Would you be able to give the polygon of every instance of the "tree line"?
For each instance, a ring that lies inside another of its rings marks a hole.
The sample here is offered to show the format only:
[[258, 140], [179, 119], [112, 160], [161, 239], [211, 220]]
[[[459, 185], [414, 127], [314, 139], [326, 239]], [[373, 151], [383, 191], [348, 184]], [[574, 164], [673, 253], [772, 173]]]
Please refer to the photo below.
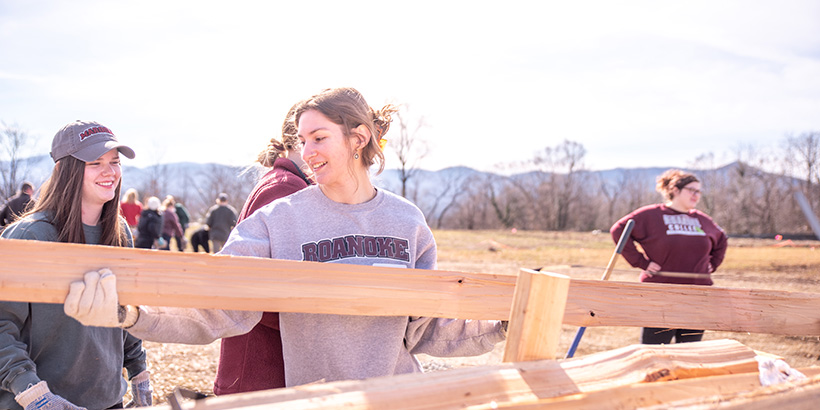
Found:
[[[642, 206], [662, 202], [663, 198], [655, 190], [655, 177], [664, 170], [651, 174], [639, 169], [622, 169], [603, 172], [590, 171], [584, 164], [586, 149], [578, 142], [566, 140], [558, 144], [544, 149], [525, 162], [507, 166], [528, 171], [507, 176], [498, 174], [462, 173], [443, 178], [434, 186], [425, 186], [420, 179], [407, 183], [408, 198], [416, 202], [425, 213], [431, 226], [446, 229], [498, 229], [507, 228], [560, 231], [606, 230], [621, 217]], [[809, 222], [801, 210], [796, 195], [801, 192], [815, 212], [820, 204], [820, 132], [807, 132], [785, 137], [779, 149], [760, 149], [746, 145], [735, 150], [735, 162], [719, 167], [714, 165], [714, 154], [704, 154], [695, 159], [686, 170], [695, 173], [701, 180], [704, 192], [698, 208], [708, 214], [732, 236], [813, 235]]]

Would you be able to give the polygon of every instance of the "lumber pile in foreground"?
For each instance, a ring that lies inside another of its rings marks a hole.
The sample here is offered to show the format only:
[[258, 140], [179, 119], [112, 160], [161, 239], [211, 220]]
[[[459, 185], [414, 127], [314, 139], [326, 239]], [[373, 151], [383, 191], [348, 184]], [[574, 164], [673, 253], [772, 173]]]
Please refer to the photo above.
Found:
[[820, 396], [820, 368], [802, 369], [810, 378], [798, 383], [779, 385], [764, 388], [760, 386], [755, 351], [731, 339], [695, 343], [660, 346], [636, 345], [566, 360], [545, 360], [456, 369], [422, 374], [411, 374], [362, 380], [312, 384], [298, 387], [211, 398], [188, 403], [182, 408], [207, 410], [248, 409], [264, 406], [278, 409], [301, 410], [326, 408], [365, 409], [465, 409], [582, 409], [659, 407], [663, 408], [682, 400], [708, 402], [725, 399], [746, 400], [750, 397], [765, 396], [772, 409], [782, 403], [789, 403], [784, 409], [814, 408]]
[[[263, 258], [238, 257], [5, 239], [0, 241], [0, 300], [63, 303], [70, 282], [80, 279], [85, 271], [109, 267], [117, 274], [120, 299], [123, 304], [360, 315], [400, 315], [504, 320], [509, 319], [517, 272], [501, 275], [436, 270], [400, 269], [368, 266], [275, 260]], [[681, 285], [583, 280], [572, 279], [569, 287], [563, 324], [579, 326], [622, 326], [686, 328], [799, 336], [820, 336], [820, 294], [810, 293]], [[677, 306], [699, 306], [697, 313]]]

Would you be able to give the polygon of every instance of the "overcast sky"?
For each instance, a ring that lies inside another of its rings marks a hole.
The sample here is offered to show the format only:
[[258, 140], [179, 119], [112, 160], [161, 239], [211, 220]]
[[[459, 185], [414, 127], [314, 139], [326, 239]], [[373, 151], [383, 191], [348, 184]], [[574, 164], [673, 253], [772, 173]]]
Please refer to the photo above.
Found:
[[[137, 152], [137, 158], [125, 164], [137, 166], [184, 161], [248, 165], [278, 130], [290, 105], [327, 87], [351, 86], [359, 89], [373, 107], [392, 102], [404, 103], [428, 124], [418, 135], [431, 142], [432, 151], [420, 166], [432, 170], [459, 165], [492, 171], [495, 164], [530, 159], [536, 152], [566, 139], [584, 144], [587, 168], [688, 166], [698, 155], [711, 152], [720, 164], [733, 160], [732, 152], [742, 144], [773, 148], [787, 135], [820, 130], [820, 1], [568, 1], [564, 2], [338, 1], [74, 1], [0, 0], [0, 121], [15, 124], [39, 139], [29, 150], [46, 154], [55, 131], [76, 118], [100, 121]], [[396, 166], [395, 158], [388, 157], [387, 167]]]

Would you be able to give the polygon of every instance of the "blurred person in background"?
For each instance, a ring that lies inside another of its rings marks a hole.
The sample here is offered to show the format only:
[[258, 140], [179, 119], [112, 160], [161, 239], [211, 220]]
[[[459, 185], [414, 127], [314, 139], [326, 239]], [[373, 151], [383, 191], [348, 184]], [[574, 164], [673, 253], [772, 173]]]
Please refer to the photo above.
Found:
[[160, 250], [170, 250], [170, 238], [179, 238], [184, 235], [176, 211], [174, 197], [169, 195], [165, 199], [161, 207], [162, 223], [162, 230], [160, 246]]
[[[701, 183], [694, 174], [671, 168], [656, 178], [656, 189], [663, 197], [666, 202], [642, 207], [621, 218], [610, 229], [613, 240], [617, 243], [629, 218], [636, 221], [622, 252], [623, 257], [633, 266], [642, 270], [640, 277], [641, 282], [688, 284], [711, 286], [713, 282], [710, 276], [723, 261], [728, 245], [727, 235], [708, 215], [695, 209], [702, 195]], [[641, 344], [669, 344], [674, 339], [676, 343], [701, 341], [704, 330], [656, 328], [642, 328]], [[681, 272], [697, 274], [689, 277], [666, 276], [662, 272]], [[643, 253], [638, 250], [634, 243], [641, 245]]]
[[138, 227], [139, 217], [143, 209], [143, 204], [138, 199], [138, 193], [136, 189], [131, 188], [126, 191], [123, 199], [120, 204], [121, 212], [127, 223], [136, 240], [138, 233], [137, 225]]
[[162, 233], [162, 217], [159, 211], [161, 203], [157, 197], [153, 196], [147, 200], [145, 209], [141, 213], [139, 220], [138, 228], [139, 234], [136, 239], [135, 248], [152, 249], [160, 238]]
[[228, 196], [224, 193], [220, 193], [216, 200], [216, 204], [209, 209], [206, 216], [206, 223], [209, 228], [209, 236], [212, 246], [211, 250], [215, 253], [219, 252], [226, 242], [231, 231], [237, 222], [237, 213], [235, 208], [228, 204]]
[[32, 198], [34, 193], [33, 184], [29, 182], [23, 182], [17, 194], [9, 199], [0, 211], [0, 233], [4, 228], [4, 227], [12, 223], [21, 215], [30, 209], [33, 205]]
[[184, 252], [187, 245], [187, 240], [185, 234], [187, 231], [190, 221], [190, 214], [185, 206], [180, 202], [176, 198], [172, 197], [174, 200], [175, 211], [176, 211], [183, 234], [179, 237], [176, 237], [177, 247], [180, 252]]

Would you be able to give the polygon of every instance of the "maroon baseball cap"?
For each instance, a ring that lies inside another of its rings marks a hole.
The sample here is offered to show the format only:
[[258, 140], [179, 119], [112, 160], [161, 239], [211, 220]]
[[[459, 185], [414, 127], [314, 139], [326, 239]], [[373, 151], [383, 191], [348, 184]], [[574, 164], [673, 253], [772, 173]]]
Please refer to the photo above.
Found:
[[122, 154], [130, 159], [136, 157], [133, 149], [120, 143], [110, 129], [96, 122], [78, 120], [64, 126], [54, 137], [52, 144], [51, 156], [55, 162], [67, 156], [72, 156], [84, 162], [93, 162], [109, 151], [116, 148]]

